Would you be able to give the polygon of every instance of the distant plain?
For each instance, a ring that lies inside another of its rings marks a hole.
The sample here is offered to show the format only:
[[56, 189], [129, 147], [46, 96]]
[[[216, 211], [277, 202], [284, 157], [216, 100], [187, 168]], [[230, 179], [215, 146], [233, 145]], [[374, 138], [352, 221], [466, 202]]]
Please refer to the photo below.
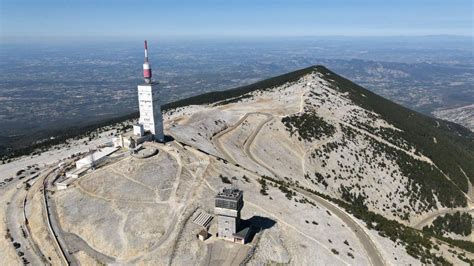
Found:
[[[252, 83], [262, 79], [311, 65], [321, 64], [381, 95], [410, 108], [429, 115], [445, 113], [440, 111], [471, 105], [474, 101], [474, 64], [472, 39], [467, 37], [445, 36], [425, 37], [380, 37], [374, 38], [321, 37], [270, 39], [224, 39], [176, 40], [162, 39], [150, 40], [150, 58], [155, 79], [161, 82], [163, 102], [168, 102], [211, 91], [222, 90]], [[137, 108], [136, 84], [141, 83], [142, 45], [141, 40], [131, 41], [62, 42], [55, 44], [39, 43], [0, 43], [0, 153], [9, 148], [17, 148], [54, 135], [61, 130], [80, 127], [135, 112]], [[461, 120], [456, 122], [468, 125]]]

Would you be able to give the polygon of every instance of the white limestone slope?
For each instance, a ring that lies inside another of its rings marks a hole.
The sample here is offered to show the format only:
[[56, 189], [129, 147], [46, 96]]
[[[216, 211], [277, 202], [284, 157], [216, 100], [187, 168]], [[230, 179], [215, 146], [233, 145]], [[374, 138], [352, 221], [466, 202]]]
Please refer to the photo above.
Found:
[[[429, 210], [427, 203], [420, 199], [410, 199], [412, 181], [405, 176], [392, 158], [379, 152], [374, 144], [382, 145], [404, 153], [412, 159], [432, 164], [428, 158], [419, 153], [403, 139], [385, 139], [376, 134], [373, 130], [384, 130], [399, 131], [401, 130], [388, 123], [377, 114], [359, 107], [350, 100], [347, 95], [335, 89], [316, 72], [305, 76], [298, 81], [269, 90], [251, 92], [252, 96], [230, 104], [185, 107], [167, 116], [170, 121], [180, 120], [170, 126], [170, 132], [176, 139], [193, 145], [209, 153], [221, 156], [262, 174], [289, 178], [317, 191], [336, 197], [342, 197], [341, 185], [355, 195], [361, 195], [367, 198], [365, 202], [370, 209], [387, 217], [407, 222], [416, 220]], [[305, 113], [313, 113], [335, 128], [335, 133], [310, 140], [303, 139], [296, 133], [290, 134], [281, 119], [287, 116], [297, 116]], [[325, 182], [317, 181], [317, 176], [322, 176]], [[251, 136], [258, 126], [255, 136]]]
[[[185, 107], [166, 115], [167, 119], [174, 121], [169, 130], [176, 140], [197, 147], [203, 151], [225, 159], [229, 162], [245, 169], [249, 172], [292, 182], [336, 198], [343, 198], [344, 191], [356, 196], [363, 196], [365, 205], [372, 211], [407, 224], [414, 224], [434, 210], [428, 203], [413, 192], [413, 181], [404, 175], [394, 158], [380, 150], [380, 146], [387, 147], [408, 156], [409, 160], [418, 161], [436, 167], [431, 160], [419, 152], [406, 141], [393, 135], [388, 138], [382, 135], [387, 132], [401, 132], [401, 130], [382, 119], [378, 114], [364, 109], [352, 102], [347, 94], [341, 93], [318, 73], [311, 73], [294, 82], [267, 90], [259, 90], [249, 93], [250, 97], [244, 97], [230, 103], [199, 106]], [[334, 132], [310, 139], [306, 139], [299, 135], [294, 127], [292, 133], [282, 121], [283, 117], [301, 116], [307, 113], [314, 114], [333, 127]], [[287, 263], [290, 258], [294, 258], [288, 246], [280, 245], [281, 233], [272, 229], [264, 233], [267, 237], [253, 259], [261, 258], [263, 262], [276, 251], [279, 257], [276, 262]], [[391, 245], [390, 252], [383, 252], [384, 261], [394, 264], [403, 263], [414, 264], [414, 259], [406, 254], [402, 246], [368, 232], [379, 250]], [[204, 143], [192, 144], [189, 133], [199, 129], [201, 134], [209, 137]], [[212, 118], [225, 126], [221, 127], [209, 126], [213, 121], [206, 118]], [[205, 115], [206, 119], [193, 119], [201, 115]], [[435, 201], [436, 208], [442, 206]], [[203, 128], [210, 131], [202, 132]]]

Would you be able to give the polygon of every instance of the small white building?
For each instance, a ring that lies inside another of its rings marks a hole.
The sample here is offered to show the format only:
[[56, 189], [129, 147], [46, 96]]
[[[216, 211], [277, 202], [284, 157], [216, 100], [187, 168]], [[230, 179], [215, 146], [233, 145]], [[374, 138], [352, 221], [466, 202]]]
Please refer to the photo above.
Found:
[[104, 147], [95, 152], [91, 155], [87, 155], [87, 156], [77, 161], [76, 162], [76, 168], [80, 169], [81, 168], [91, 168], [93, 165], [98, 163], [105, 159], [107, 156], [118, 150], [118, 148], [116, 147]]
[[210, 237], [210, 234], [204, 229], [203, 229], [197, 234], [197, 238], [202, 241], [204, 241]]
[[66, 172], [66, 177], [69, 178], [78, 178], [84, 174], [84, 173], [89, 169], [85, 167], [83, 168], [77, 168], [72, 170], [68, 172]]
[[59, 182], [55, 184], [57, 185], [56, 186], [57, 190], [63, 190], [67, 189], [67, 184], [62, 183], [64, 182]]
[[68, 188], [72, 183], [78, 179], [79, 178], [70, 177], [72, 178], [67, 178], [60, 182], [56, 182], [56, 188], [59, 190], [63, 190]]
[[137, 125], [133, 125], [133, 134], [136, 136], [143, 136], [144, 134], [144, 128], [142, 124], [135, 124]]

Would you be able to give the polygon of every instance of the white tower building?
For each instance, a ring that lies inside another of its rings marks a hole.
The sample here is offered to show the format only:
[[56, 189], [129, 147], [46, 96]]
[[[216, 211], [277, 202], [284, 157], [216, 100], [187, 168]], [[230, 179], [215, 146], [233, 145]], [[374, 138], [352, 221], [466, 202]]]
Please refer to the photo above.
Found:
[[161, 142], [164, 142], [163, 124], [163, 120], [161, 110], [161, 103], [159, 98], [158, 83], [152, 82], [152, 74], [150, 65], [148, 61], [147, 45], [147, 41], [145, 39], [145, 61], [143, 65], [143, 69], [145, 84], [141, 85], [138, 85], [138, 90], [139, 110], [140, 114], [138, 127], [142, 127], [144, 129], [135, 131], [138, 132], [150, 132], [154, 136], [154, 140]]

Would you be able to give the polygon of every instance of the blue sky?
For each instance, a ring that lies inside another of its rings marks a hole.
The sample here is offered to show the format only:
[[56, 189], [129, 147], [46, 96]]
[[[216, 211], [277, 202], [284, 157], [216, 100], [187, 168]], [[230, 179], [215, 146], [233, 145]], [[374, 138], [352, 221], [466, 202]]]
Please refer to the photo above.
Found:
[[345, 35], [349, 36], [434, 35], [450, 34], [455, 35], [473, 35], [473, 0], [335, 0], [316, 1], [302, 0], [277, 0], [273, 1], [253, 0], [176, 0], [172, 1], [110, 0], [0, 0], [1, 6], [0, 21], [2, 40], [38, 38], [98, 38], [117, 37], [124, 38], [137, 37], [141, 38], [152, 35], [189, 37], [204, 36], [228, 36], [232, 37], [247, 36], [308, 36]]

